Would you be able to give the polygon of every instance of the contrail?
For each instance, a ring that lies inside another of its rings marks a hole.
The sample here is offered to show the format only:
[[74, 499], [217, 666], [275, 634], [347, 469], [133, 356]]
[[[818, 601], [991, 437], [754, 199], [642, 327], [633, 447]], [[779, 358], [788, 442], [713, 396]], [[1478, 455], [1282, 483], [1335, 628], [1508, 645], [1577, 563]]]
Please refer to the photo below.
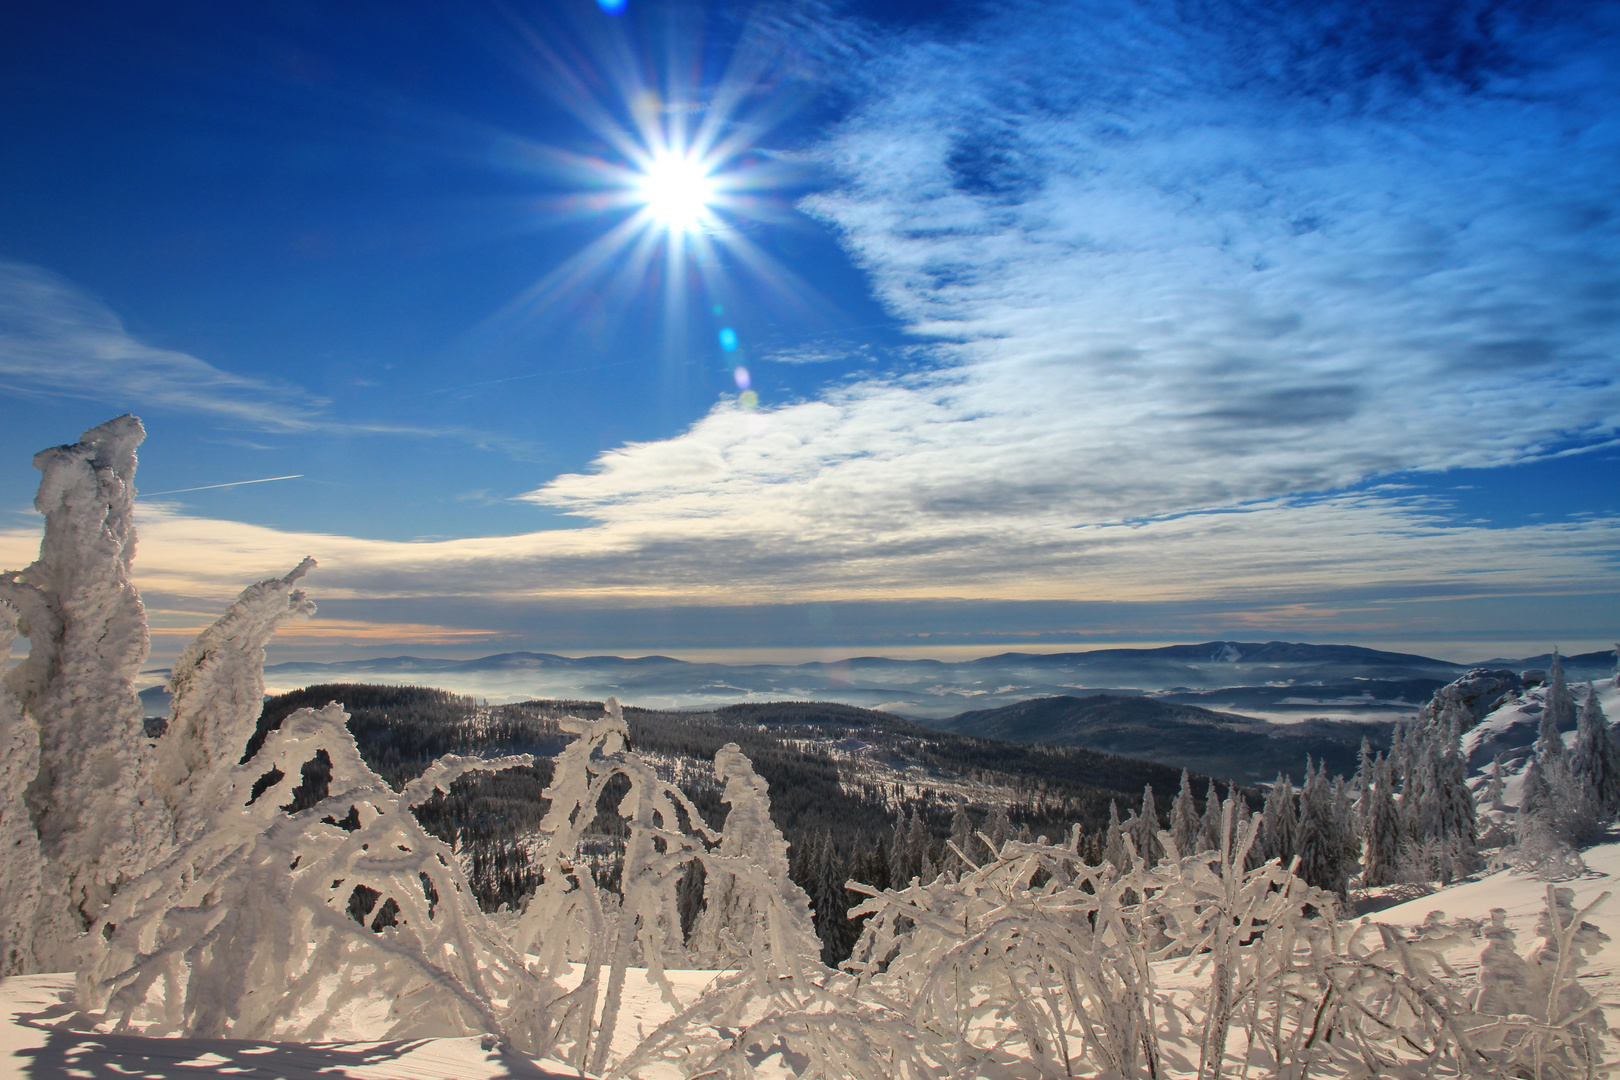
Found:
[[163, 495], [198, 491], [262, 483], [303, 477], [304, 474], [290, 474], [292, 475], [224, 483], [156, 492], [138, 492], [137, 497], [152, 497]]

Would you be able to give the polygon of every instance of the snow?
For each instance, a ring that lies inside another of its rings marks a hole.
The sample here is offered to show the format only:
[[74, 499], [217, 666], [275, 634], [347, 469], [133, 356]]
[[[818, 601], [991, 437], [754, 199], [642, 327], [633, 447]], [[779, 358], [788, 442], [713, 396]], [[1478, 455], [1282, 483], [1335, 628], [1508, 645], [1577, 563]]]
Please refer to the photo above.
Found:
[[581, 1076], [577, 1071], [554, 1062], [536, 1062], [486, 1037], [313, 1043], [183, 1038], [161, 1039], [103, 1033], [66, 1026], [75, 976], [69, 973], [20, 976], [0, 981], [0, 1080], [16, 1077], [130, 1076], [150, 1080], [177, 1080], [217, 1075], [288, 1080], [446, 1080], [559, 1080]]

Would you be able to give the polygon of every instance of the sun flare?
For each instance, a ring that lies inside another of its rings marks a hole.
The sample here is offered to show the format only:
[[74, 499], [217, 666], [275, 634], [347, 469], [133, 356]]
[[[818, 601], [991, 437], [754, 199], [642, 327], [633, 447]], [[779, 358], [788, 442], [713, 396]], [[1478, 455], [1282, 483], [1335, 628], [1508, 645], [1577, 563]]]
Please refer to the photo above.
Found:
[[716, 185], [709, 172], [697, 157], [675, 153], [664, 153], [653, 157], [648, 163], [638, 184], [638, 190], [652, 216], [669, 230], [690, 231], [703, 224], [716, 197]]

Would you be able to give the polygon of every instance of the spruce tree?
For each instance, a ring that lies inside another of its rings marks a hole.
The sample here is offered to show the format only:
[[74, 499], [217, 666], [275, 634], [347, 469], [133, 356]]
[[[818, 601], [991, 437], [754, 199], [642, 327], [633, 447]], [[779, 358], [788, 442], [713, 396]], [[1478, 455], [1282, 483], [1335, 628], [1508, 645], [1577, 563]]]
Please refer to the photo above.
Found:
[[1170, 831], [1179, 852], [1183, 856], [1193, 854], [1198, 850], [1202, 827], [1196, 808], [1188, 772], [1184, 769], [1181, 775], [1180, 790], [1171, 807]]
[[913, 869], [908, 842], [910, 829], [907, 810], [903, 805], [898, 813], [889, 849], [888, 867], [890, 888], [905, 888], [913, 874]]
[[1298, 829], [1298, 817], [1293, 786], [1287, 777], [1279, 773], [1266, 796], [1262, 812], [1261, 839], [1264, 845], [1264, 860], [1278, 859], [1285, 868], [1294, 856]]
[[1593, 687], [1588, 682], [1586, 698], [1580, 712], [1576, 737], [1568, 758], [1569, 770], [1583, 802], [1582, 812], [1591, 819], [1595, 827], [1612, 819], [1620, 807], [1620, 746], [1610, 731]]
[[1543, 717], [1537, 743], [1537, 754], [1545, 766], [1554, 756], [1561, 759], [1566, 755], [1561, 733], [1576, 725], [1576, 707], [1568, 686], [1561, 658], [1555, 647], [1549, 670]]
[[1214, 779], [1211, 778], [1207, 789], [1205, 810], [1201, 822], [1200, 851], [1220, 850], [1222, 842], [1221, 828], [1222, 824], [1222, 810]]
[[1461, 741], [1456, 715], [1446, 717], [1442, 739], [1445, 747], [1435, 754], [1439, 763], [1437, 788], [1435, 797], [1438, 834], [1443, 853], [1439, 869], [1441, 884], [1447, 884], [1473, 871], [1477, 865], [1478, 837], [1477, 817], [1473, 795], [1467, 784], [1467, 767], [1461, 751]]
[[964, 860], [973, 858], [973, 846], [974, 842], [972, 821], [967, 812], [966, 803], [959, 803], [954, 811], [951, 823], [951, 842], [956, 851], [947, 850], [946, 869], [961, 873], [969, 866]]
[[1163, 858], [1164, 850], [1158, 838], [1159, 820], [1152, 787], [1145, 784], [1142, 806], [1134, 822], [1132, 833], [1132, 839], [1138, 854], [1148, 866], [1155, 866]]
[[1343, 894], [1344, 884], [1339, 878], [1339, 859], [1342, 846], [1335, 835], [1331, 797], [1324, 771], [1308, 765], [1300, 800], [1301, 810], [1294, 851], [1300, 860], [1296, 873], [1307, 883]]
[[1400, 817], [1393, 793], [1393, 765], [1387, 757], [1375, 761], [1373, 783], [1368, 794], [1368, 806], [1363, 812], [1363, 838], [1362, 883], [1364, 888], [1374, 888], [1394, 883], [1398, 879], [1399, 857], [1402, 841]]
[[1117, 801], [1110, 800], [1110, 819], [1105, 838], [1103, 854], [1104, 860], [1122, 872], [1129, 868], [1129, 862], [1124, 841], [1125, 829], [1120, 819]]

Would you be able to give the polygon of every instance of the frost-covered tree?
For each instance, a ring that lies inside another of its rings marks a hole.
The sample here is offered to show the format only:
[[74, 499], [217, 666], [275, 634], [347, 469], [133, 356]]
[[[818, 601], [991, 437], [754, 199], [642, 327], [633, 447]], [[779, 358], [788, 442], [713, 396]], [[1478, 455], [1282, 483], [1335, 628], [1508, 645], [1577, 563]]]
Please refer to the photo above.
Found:
[[1394, 796], [1393, 766], [1387, 757], [1375, 761], [1372, 784], [1366, 797], [1368, 806], [1363, 810], [1362, 887], [1373, 888], [1391, 884], [1398, 880], [1400, 855], [1403, 839], [1399, 812]]
[[46, 518], [39, 558], [25, 570], [0, 574], [0, 596], [16, 613], [16, 628], [29, 639], [30, 654], [6, 676], [6, 684], [38, 731], [38, 768], [25, 792], [42, 859], [42, 897], [32, 935], [35, 960], [46, 971], [76, 967], [79, 939], [115, 891], [156, 861], [170, 836], [165, 806], [152, 789], [144, 761], [143, 711], [134, 682], [149, 649], [144, 609], [130, 574], [136, 539], [132, 516], [136, 451], [145, 431], [134, 416], [123, 416], [85, 432], [78, 443], [40, 451], [33, 462], [43, 475], [34, 506]]
[[[750, 946], [745, 978], [763, 987], [785, 978], [797, 984], [824, 970], [813, 957], [818, 947], [802, 891], [786, 878], [786, 856], [774, 848], [780, 836], [767, 828], [768, 810], [763, 785], [734, 745], [720, 764], [728, 795], [741, 801], [740, 835], [747, 834], [761, 854], [722, 855], [713, 849], [725, 840], [706, 824], [690, 799], [628, 745], [628, 729], [618, 702], [610, 697], [601, 720], [564, 719], [561, 726], [576, 737], [556, 759], [552, 781], [543, 794], [550, 806], [539, 827], [540, 849], [534, 860], [545, 875], [512, 929], [512, 943], [521, 955], [533, 952], [543, 988], [574, 977], [573, 963], [584, 965], [576, 987], [556, 992], [537, 1003], [549, 1025], [553, 1051], [578, 1068], [601, 1074], [607, 1066], [630, 966], [641, 965], [670, 1006], [679, 1006], [665, 969], [670, 962], [689, 963], [679, 916], [679, 888], [689, 862], [702, 861], [706, 879], [720, 890], [729, 879], [741, 890], [724, 903], [764, 915], [753, 927], [729, 927], [733, 938]], [[617, 894], [603, 887], [593, 874], [586, 832], [605, 808], [604, 797], [621, 788], [624, 793], [613, 809], [627, 830]], [[707, 940], [724, 939], [724, 931], [716, 927]]]
[[1104, 839], [1103, 852], [1104, 860], [1118, 870], [1123, 871], [1129, 869], [1129, 861], [1124, 840], [1125, 828], [1119, 816], [1117, 800], [1110, 800], [1109, 821]]
[[313, 616], [316, 607], [295, 584], [317, 563], [308, 557], [284, 577], [260, 582], [244, 590], [226, 612], [182, 652], [173, 666], [171, 715], [163, 738], [158, 743], [155, 785], [172, 813], [176, 840], [183, 840], [218, 808], [219, 790], [245, 751], [263, 707], [265, 646], [285, 621]]
[[[26, 787], [37, 776], [39, 763], [39, 738], [37, 728], [9, 687], [0, 682], [0, 977], [37, 971], [32, 939], [41, 898], [41, 858], [38, 837], [25, 798]], [[0, 601], [0, 657], [9, 657], [16, 630], [16, 611], [8, 604]]]
[[[729, 806], [719, 845], [702, 859], [705, 883], [704, 905], [687, 946], [697, 965], [708, 968], [728, 968], [771, 950], [811, 959], [821, 952], [821, 943], [806, 932], [811, 920], [806, 893], [789, 878], [788, 844], [771, 818], [767, 785], [735, 743], [728, 743], [715, 754], [715, 779], [724, 785], [721, 800]], [[827, 863], [829, 846], [823, 837], [821, 861]], [[836, 881], [840, 893], [844, 882]]]
[[944, 862], [947, 870], [959, 874], [971, 865], [967, 860], [972, 859], [973, 837], [974, 830], [972, 820], [967, 811], [966, 803], [959, 803], [954, 810], [951, 822], [950, 842]]
[[1138, 856], [1145, 860], [1148, 866], [1156, 865], [1164, 854], [1164, 848], [1159, 838], [1160, 824], [1152, 788], [1149, 784], [1144, 786], [1143, 803], [1131, 824], [1130, 835]]
[[890, 882], [896, 884], [909, 880], [913, 875], [914, 861], [912, 857], [909, 843], [910, 827], [909, 812], [903, 805], [898, 813], [888, 852], [888, 873]]
[[1550, 761], [1562, 758], [1566, 755], [1561, 733], [1576, 725], [1576, 707], [1567, 680], [1561, 657], [1555, 647], [1549, 668], [1543, 715], [1536, 745], [1537, 756], [1545, 768]]
[[1289, 777], [1279, 774], [1267, 793], [1263, 806], [1261, 821], [1262, 858], [1267, 860], [1276, 859], [1286, 866], [1295, 854], [1298, 825], [1297, 800]]
[[1593, 686], [1588, 682], [1584, 704], [1580, 711], [1576, 736], [1568, 756], [1568, 769], [1585, 805], [1585, 813], [1596, 823], [1608, 823], [1620, 810], [1620, 745], [1610, 730]]
[[[80, 1009], [113, 1030], [198, 1037], [303, 1040], [354, 1038], [353, 1015], [380, 1020], [384, 1038], [421, 1038], [496, 1033], [532, 1054], [546, 1051], [547, 1031], [539, 983], [478, 908], [450, 849], [423, 830], [411, 810], [464, 773], [528, 763], [528, 756], [490, 761], [444, 758], [396, 794], [363, 762], [340, 706], [333, 704], [318, 712], [306, 708], [288, 717], [249, 763], [233, 766], [212, 816], [162, 863], [118, 891], [91, 939], [105, 942], [78, 979]], [[304, 764], [319, 759], [330, 769], [324, 791], [310, 791]], [[311, 807], [294, 811], [300, 786]]]
[[1222, 840], [1222, 823], [1221, 805], [1213, 778], [1210, 778], [1207, 791], [1205, 809], [1201, 822], [1200, 837], [1198, 850], [1219, 850]]
[[1493, 760], [1492, 767], [1485, 793], [1485, 798], [1491, 810], [1501, 811], [1506, 809], [1505, 796], [1505, 778], [1502, 771], [1503, 761], [1503, 752], [1498, 752]]
[[1332, 789], [1323, 768], [1312, 769], [1308, 764], [1305, 784], [1300, 797], [1301, 812], [1294, 853], [1299, 861], [1295, 873], [1306, 882], [1343, 898], [1347, 897], [1349, 869], [1345, 860], [1347, 841], [1340, 831]]
[[1184, 769], [1181, 776], [1180, 789], [1172, 804], [1170, 816], [1170, 831], [1180, 852], [1190, 854], [1197, 851], [1202, 830], [1202, 823], [1197, 812], [1188, 772]]

